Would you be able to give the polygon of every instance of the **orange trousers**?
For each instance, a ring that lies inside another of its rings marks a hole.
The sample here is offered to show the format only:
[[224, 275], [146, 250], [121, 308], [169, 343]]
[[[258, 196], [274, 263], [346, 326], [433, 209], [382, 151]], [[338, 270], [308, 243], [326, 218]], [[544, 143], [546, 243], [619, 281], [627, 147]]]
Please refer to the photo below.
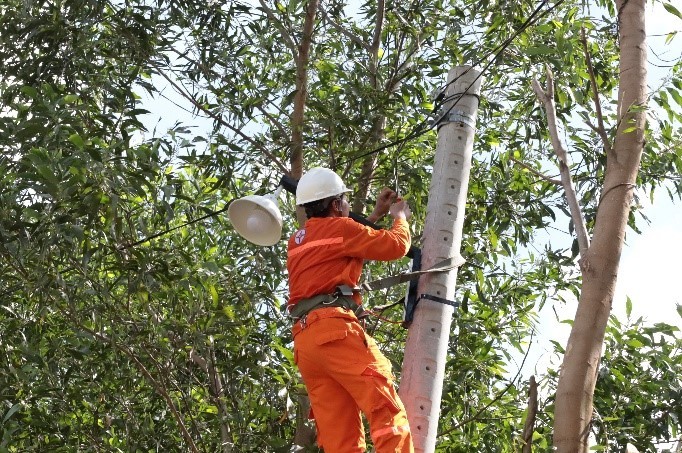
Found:
[[361, 412], [365, 414], [370, 426], [370, 433], [376, 453], [414, 453], [414, 448], [405, 409], [393, 387], [393, 377], [390, 363], [379, 350], [374, 340], [366, 334], [353, 313], [342, 308], [335, 307], [315, 310], [309, 314], [304, 322], [297, 322], [293, 327], [294, 343], [294, 357], [307, 388], [316, 425], [318, 446], [328, 453], [351, 453], [364, 452], [366, 448]]

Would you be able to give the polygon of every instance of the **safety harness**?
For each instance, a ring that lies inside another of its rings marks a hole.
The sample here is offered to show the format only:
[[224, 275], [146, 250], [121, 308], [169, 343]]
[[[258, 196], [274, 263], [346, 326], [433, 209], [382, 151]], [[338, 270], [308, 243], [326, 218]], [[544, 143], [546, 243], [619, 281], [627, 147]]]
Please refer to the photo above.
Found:
[[370, 315], [369, 312], [364, 309], [362, 305], [358, 305], [352, 297], [353, 293], [358, 291], [356, 289], [346, 285], [342, 285], [337, 288], [335, 292], [331, 294], [322, 294], [314, 296], [310, 298], [302, 299], [291, 308], [289, 314], [294, 322], [302, 320], [312, 311], [320, 308], [339, 307], [344, 308], [353, 312], [360, 321]]
[[[319, 308], [341, 307], [353, 312], [360, 321], [372, 313], [364, 309], [362, 305], [358, 305], [352, 297], [354, 293], [358, 293], [386, 288], [414, 280], [425, 274], [446, 272], [464, 265], [465, 261], [460, 255], [443, 260], [426, 270], [418, 270], [387, 277], [353, 287], [346, 285], [341, 285], [337, 287], [335, 292], [331, 294], [322, 294], [299, 300], [290, 310], [289, 314], [294, 322], [304, 321], [308, 313]], [[426, 299], [453, 306], [457, 303], [434, 296], [423, 294], [415, 300], [414, 305], [421, 299]]]

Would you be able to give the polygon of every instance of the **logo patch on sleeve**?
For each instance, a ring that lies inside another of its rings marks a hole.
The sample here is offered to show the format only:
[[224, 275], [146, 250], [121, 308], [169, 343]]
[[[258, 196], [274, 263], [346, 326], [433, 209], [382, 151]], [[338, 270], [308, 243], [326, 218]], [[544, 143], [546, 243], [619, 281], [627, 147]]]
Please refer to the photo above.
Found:
[[302, 243], [304, 239], [306, 234], [306, 230], [304, 229], [300, 229], [295, 235], [294, 240], [296, 244], [300, 244]]

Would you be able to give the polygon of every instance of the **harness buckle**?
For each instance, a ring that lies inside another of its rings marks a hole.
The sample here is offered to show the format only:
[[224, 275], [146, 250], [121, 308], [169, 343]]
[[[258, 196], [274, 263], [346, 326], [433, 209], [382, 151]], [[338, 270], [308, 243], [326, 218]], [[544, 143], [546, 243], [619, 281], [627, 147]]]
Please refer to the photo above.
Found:
[[335, 293], [333, 294], [337, 296], [337, 297], [342, 296], [351, 297], [353, 296], [355, 292], [359, 292], [360, 288], [354, 288], [347, 285], [341, 285], [339, 286], [338, 286]]

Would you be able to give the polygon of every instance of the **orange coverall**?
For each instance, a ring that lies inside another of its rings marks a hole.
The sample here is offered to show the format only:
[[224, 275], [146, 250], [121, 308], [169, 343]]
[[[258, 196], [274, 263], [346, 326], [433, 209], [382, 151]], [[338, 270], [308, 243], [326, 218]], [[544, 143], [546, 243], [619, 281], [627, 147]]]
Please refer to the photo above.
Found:
[[[377, 453], [413, 452], [412, 439], [404, 407], [393, 387], [393, 376], [390, 363], [379, 350], [374, 340], [366, 333], [352, 312], [340, 307], [315, 309], [293, 326], [294, 356], [309, 394], [312, 410], [311, 416], [316, 421], [318, 446], [328, 453], [349, 453], [364, 452], [366, 448], [361, 412], [367, 417], [370, 427], [370, 435]], [[393, 260], [404, 256], [410, 245], [410, 235], [407, 220], [395, 219], [391, 230], [374, 230], [364, 226], [347, 217], [329, 217], [325, 218], [312, 218], [289, 240], [287, 264], [290, 290], [289, 306], [295, 305], [299, 300], [321, 294], [332, 294], [338, 285], [356, 286], [361, 275], [363, 260]], [[360, 296], [356, 293], [353, 298], [360, 304]]]

